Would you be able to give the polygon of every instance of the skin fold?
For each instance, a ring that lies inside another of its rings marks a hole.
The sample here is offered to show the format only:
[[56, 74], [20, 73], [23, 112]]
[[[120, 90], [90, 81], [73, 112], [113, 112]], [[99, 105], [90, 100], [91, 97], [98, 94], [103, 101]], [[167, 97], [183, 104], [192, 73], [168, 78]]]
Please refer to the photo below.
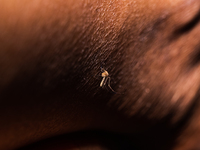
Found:
[[[60, 135], [67, 135], [65, 149], [79, 148], [84, 149], [116, 149], [115, 142], [111, 142], [110, 138], [121, 142], [121, 136], [139, 149], [168, 150], [200, 150], [200, 62], [200, 0], [194, 0], [113, 0], [42, 0], [0, 0], [0, 121], [0, 149], [5, 150], [17, 149], [26, 145]], [[102, 80], [101, 73], [101, 67], [108, 71], [111, 86], [115, 93], [110, 90], [103, 89], [99, 86]], [[105, 133], [95, 137], [93, 131]], [[105, 138], [108, 132], [110, 139]]]

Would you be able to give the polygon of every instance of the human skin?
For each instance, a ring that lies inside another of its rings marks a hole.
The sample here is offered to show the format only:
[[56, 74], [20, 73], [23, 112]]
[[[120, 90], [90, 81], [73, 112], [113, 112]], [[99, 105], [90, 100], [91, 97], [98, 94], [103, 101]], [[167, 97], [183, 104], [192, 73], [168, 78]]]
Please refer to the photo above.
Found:
[[[155, 149], [192, 150], [200, 149], [199, 141], [200, 137], [200, 47], [199, 41], [200, 37], [199, 11], [200, 0], [179, 0], [175, 1], [169, 0], [136, 0], [132, 1], [124, 0], [105, 0], [101, 1], [95, 0], [61, 0], [57, 1], [45, 0], [0, 0], [0, 121], [0, 149], [4, 150], [15, 149], [51, 137], [82, 131], [97, 130], [120, 134], [127, 137], [138, 147], [142, 149]], [[108, 71], [111, 78], [111, 86], [117, 93], [103, 89], [99, 86], [101, 81], [101, 67]], [[81, 148], [80, 143], [76, 146]]]

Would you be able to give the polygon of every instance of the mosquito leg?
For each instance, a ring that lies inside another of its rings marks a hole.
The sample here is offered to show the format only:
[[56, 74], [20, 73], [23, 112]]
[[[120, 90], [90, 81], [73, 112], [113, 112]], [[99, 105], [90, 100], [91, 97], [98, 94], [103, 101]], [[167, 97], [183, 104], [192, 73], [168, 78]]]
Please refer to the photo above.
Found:
[[104, 77], [105, 79], [104, 84], [103, 82], [103, 87], [105, 87], [107, 83], [108, 77]]
[[111, 81], [110, 77], [107, 77], [108, 81], [108, 86], [112, 92], [116, 93], [112, 88], [110, 85], [110, 79]]
[[105, 78], [104, 76], [100, 84], [100, 87], [103, 87], [104, 86]]

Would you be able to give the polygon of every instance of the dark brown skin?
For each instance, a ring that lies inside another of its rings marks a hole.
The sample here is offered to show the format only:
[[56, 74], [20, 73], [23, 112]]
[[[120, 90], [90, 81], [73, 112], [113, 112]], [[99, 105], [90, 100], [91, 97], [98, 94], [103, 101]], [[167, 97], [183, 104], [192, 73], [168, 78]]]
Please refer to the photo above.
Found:
[[[0, 0], [0, 121], [0, 149], [7, 150], [19, 148], [47, 138], [66, 134], [69, 138], [65, 145], [66, 149], [77, 147], [81, 149], [105, 149], [100, 142], [86, 140], [88, 148], [77, 142], [81, 139], [78, 134], [72, 133], [91, 130], [96, 131], [103, 131], [124, 136], [139, 149], [196, 150], [200, 149], [200, 41], [200, 0], [136, 0], [132, 1], [124, 0], [105, 0], [101, 1], [95, 0], [88, 1], [84, 0], [61, 0], [57, 1], [45, 0]], [[107, 70], [111, 78], [111, 86], [117, 93], [100, 88], [101, 76], [101, 67]], [[73, 143], [69, 137], [76, 135]]]

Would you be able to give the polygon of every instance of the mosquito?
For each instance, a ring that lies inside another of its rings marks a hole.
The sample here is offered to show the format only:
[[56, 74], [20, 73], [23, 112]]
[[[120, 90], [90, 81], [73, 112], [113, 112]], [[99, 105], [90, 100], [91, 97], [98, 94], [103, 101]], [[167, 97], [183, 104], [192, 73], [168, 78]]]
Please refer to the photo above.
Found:
[[110, 81], [111, 79], [109, 75], [108, 71], [105, 70], [105, 69], [101, 67], [101, 70], [102, 74], [101, 75], [103, 78], [100, 84], [100, 87], [104, 88], [106, 85], [107, 84], [111, 91], [115, 93], [116, 93], [112, 88], [110, 85]]

